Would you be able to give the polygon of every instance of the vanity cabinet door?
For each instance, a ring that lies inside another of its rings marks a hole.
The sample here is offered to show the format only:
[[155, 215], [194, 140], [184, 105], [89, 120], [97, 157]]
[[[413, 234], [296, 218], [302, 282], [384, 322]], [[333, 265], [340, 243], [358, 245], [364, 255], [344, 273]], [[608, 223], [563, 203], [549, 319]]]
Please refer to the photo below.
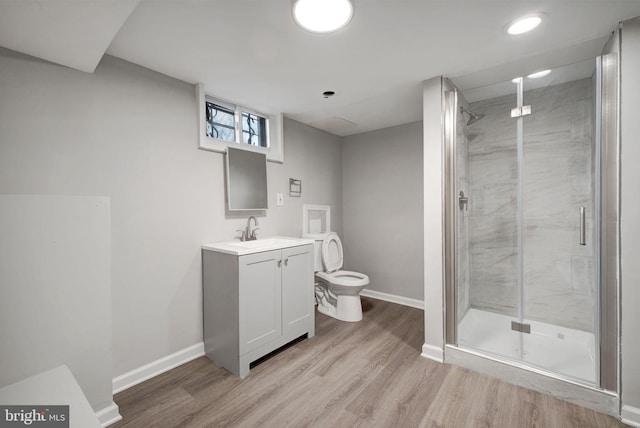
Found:
[[313, 275], [313, 245], [307, 245], [282, 249], [282, 291], [283, 305], [282, 310], [284, 335], [293, 339], [308, 332], [311, 338], [314, 334]]
[[239, 314], [240, 356], [282, 336], [282, 321], [281, 254], [281, 250], [276, 250], [243, 256], [239, 257]]

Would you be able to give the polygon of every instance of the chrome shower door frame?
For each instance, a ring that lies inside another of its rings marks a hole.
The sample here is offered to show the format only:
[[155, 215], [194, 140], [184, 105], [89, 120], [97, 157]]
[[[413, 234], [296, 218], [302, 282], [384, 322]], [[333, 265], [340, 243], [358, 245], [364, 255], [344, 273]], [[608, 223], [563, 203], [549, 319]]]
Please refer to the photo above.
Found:
[[456, 242], [456, 227], [458, 220], [458, 214], [456, 209], [456, 192], [457, 188], [456, 165], [456, 125], [458, 110], [458, 101], [457, 88], [449, 79], [443, 79], [443, 109], [444, 115], [443, 119], [444, 137], [443, 159], [444, 165], [444, 190], [443, 207], [444, 245], [445, 315], [445, 343], [457, 345], [457, 300], [456, 279], [457, 265]]

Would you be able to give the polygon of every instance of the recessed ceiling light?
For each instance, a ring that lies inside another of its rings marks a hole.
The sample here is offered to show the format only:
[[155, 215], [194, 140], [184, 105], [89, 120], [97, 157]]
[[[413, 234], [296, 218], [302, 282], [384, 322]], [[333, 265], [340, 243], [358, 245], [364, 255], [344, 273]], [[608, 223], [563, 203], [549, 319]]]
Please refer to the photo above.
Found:
[[551, 73], [551, 70], [547, 69], [548, 70], [545, 70], [537, 72], [527, 75], [527, 78], [533, 79], [545, 77]]
[[512, 83], [516, 84], [520, 83], [522, 79], [521, 77], [517, 77], [512, 79]]
[[543, 15], [541, 14], [530, 14], [517, 19], [508, 25], [507, 29], [507, 33], [511, 35], [517, 35], [525, 33], [530, 31], [536, 28], [541, 24]]
[[348, 24], [352, 18], [354, 10], [351, 0], [293, 0], [293, 15], [297, 24], [308, 31], [319, 33], [326, 33], [336, 31], [342, 28]]

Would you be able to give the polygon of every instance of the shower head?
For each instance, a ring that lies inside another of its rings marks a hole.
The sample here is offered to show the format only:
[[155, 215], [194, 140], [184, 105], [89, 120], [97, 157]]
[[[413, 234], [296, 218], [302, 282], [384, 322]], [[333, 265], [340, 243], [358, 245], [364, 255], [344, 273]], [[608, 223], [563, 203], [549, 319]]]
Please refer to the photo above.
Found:
[[460, 106], [460, 112], [463, 113], [467, 113], [470, 117], [466, 124], [468, 126], [473, 124], [477, 122], [482, 119], [485, 115], [486, 114], [477, 114], [469, 110], [463, 106]]

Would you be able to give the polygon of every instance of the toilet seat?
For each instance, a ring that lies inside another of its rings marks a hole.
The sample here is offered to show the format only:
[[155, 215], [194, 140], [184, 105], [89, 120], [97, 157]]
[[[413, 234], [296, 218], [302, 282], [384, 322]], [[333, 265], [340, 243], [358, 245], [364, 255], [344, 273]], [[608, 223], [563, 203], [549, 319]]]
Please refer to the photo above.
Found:
[[334, 232], [330, 232], [324, 237], [322, 245], [322, 258], [325, 271], [329, 273], [337, 271], [343, 267], [343, 248], [339, 236]]
[[334, 285], [349, 287], [360, 287], [369, 284], [369, 278], [367, 275], [357, 272], [342, 270], [343, 262], [343, 248], [339, 237], [336, 233], [332, 232], [326, 235], [322, 244], [322, 258], [325, 268], [325, 272], [319, 272], [315, 275]]
[[319, 272], [315, 274], [326, 281], [336, 285], [348, 287], [358, 287], [369, 284], [369, 278], [367, 275], [357, 272], [340, 270], [329, 273], [327, 272]]

